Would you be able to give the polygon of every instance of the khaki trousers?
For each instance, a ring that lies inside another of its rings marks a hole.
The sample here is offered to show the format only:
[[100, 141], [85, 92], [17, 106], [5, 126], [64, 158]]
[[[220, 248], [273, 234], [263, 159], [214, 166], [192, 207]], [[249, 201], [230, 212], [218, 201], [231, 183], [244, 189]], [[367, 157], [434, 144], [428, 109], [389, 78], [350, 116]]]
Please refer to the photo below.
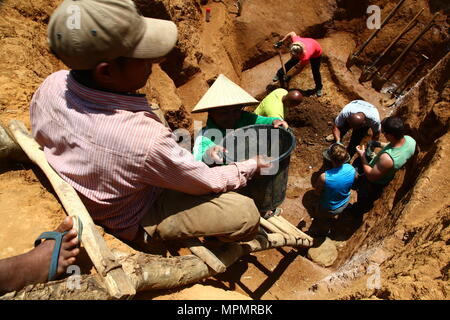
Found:
[[254, 238], [258, 230], [259, 224], [260, 214], [252, 199], [235, 192], [229, 192], [220, 194], [198, 195], [191, 195], [171, 190], [166, 189], [162, 193], [140, 223], [148, 235], [155, 239], [172, 240], [187, 238], [207, 236], [218, 236], [220, 240], [228, 242], [249, 240]]

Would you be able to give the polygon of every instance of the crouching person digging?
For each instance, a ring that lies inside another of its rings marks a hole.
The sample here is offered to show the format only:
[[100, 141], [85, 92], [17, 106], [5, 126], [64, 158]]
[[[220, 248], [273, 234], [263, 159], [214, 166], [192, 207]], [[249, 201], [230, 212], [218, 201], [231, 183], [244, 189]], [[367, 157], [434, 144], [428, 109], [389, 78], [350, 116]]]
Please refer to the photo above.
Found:
[[416, 145], [416, 141], [411, 137], [405, 134], [405, 129], [403, 121], [397, 117], [386, 117], [381, 123], [381, 132], [389, 143], [378, 145], [384, 147], [372, 159], [368, 159], [365, 146], [357, 146], [356, 148], [359, 158], [354, 163], [361, 175], [357, 185], [358, 193], [357, 203], [352, 208], [353, 213], [357, 215], [363, 214], [372, 209], [374, 202], [381, 196], [384, 189], [394, 178], [397, 171], [402, 168], [415, 153]]

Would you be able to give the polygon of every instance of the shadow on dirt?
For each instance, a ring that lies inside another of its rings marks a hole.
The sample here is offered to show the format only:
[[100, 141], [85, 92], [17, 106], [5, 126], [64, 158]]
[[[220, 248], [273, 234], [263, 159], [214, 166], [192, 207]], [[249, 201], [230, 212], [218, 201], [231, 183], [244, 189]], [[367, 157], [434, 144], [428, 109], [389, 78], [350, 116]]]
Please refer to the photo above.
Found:
[[363, 215], [359, 214], [353, 214], [351, 209], [352, 205], [350, 204], [336, 219], [332, 219], [330, 225], [327, 225], [317, 214], [317, 207], [320, 197], [313, 192], [313, 189], [305, 193], [302, 199], [302, 203], [311, 218], [312, 222], [311, 225], [306, 233], [314, 237], [322, 237], [326, 236], [332, 240], [341, 241], [345, 241], [351, 238], [351, 237], [358, 229], [362, 225], [363, 219]]
[[[226, 272], [215, 276], [223, 289], [230, 290], [236, 290], [236, 284], [250, 297], [255, 300], [260, 300], [272, 287], [280, 278], [288, 268], [291, 263], [300, 255], [304, 256], [306, 253], [304, 249], [296, 250], [298, 249], [293, 249], [288, 252], [280, 247], [276, 249], [283, 256], [277, 265], [274, 270], [270, 270], [261, 263], [256, 256], [250, 255], [245, 256], [228, 268]], [[253, 264], [256, 268], [268, 277], [253, 291], [246, 285], [242, 281], [243, 275], [248, 269], [249, 264]], [[229, 287], [224, 286], [224, 282], [229, 282]]]

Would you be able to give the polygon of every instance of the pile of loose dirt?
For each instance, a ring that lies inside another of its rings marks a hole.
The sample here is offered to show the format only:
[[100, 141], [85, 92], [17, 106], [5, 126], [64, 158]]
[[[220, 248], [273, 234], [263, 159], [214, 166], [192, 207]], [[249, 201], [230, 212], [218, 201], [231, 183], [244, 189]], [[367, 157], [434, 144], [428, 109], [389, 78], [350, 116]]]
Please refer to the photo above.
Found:
[[286, 120], [294, 132], [297, 139], [297, 144], [290, 166], [291, 170], [298, 170], [297, 175], [301, 175], [301, 172], [305, 172], [307, 168], [320, 168], [322, 164], [322, 151], [330, 144], [325, 141], [325, 137], [331, 133], [332, 124], [339, 111], [339, 107], [328, 104], [324, 104], [320, 102], [315, 98], [305, 97], [301, 104], [289, 110]]

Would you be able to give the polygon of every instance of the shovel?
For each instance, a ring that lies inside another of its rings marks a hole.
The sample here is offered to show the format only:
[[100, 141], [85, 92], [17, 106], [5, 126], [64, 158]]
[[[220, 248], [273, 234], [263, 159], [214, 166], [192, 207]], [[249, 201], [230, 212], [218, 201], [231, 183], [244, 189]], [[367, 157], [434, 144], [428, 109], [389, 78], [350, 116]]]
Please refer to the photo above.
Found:
[[372, 86], [375, 90], [380, 91], [384, 85], [393, 75], [400, 67], [404, 60], [403, 58], [410, 50], [415, 44], [434, 24], [434, 19], [439, 15], [438, 11], [433, 17], [427, 26], [425, 26], [423, 30], [415, 37], [398, 57], [390, 66], [384, 75], [381, 75], [378, 71], [375, 75], [372, 81]]
[[422, 61], [411, 70], [408, 74], [397, 86], [395, 90], [392, 94], [392, 97], [398, 96], [402, 93], [403, 89], [403, 88], [407, 83], [411, 77], [413, 75], [422, 67], [427, 63], [429, 59], [426, 55], [422, 54]]
[[289, 78], [287, 75], [285, 65], [284, 65], [282, 57], [281, 52], [280, 50], [277, 50], [280, 61], [284, 74], [282, 79], [279, 79], [281, 86], [285, 89], [287, 89], [289, 86]]
[[346, 64], [347, 69], [351, 69], [349, 68], [356, 63], [357, 58], [361, 53], [364, 49], [370, 42], [378, 33], [382, 28], [395, 13], [403, 3], [406, 0], [400, 0], [400, 1], [389, 14], [381, 24], [379, 29], [376, 29], [371, 35], [358, 49], [355, 53], [351, 53], [348, 58]]
[[373, 76], [378, 70], [377, 64], [383, 59], [393, 46], [397, 43], [399, 39], [411, 29], [422, 12], [423, 12], [424, 8], [422, 8], [419, 12], [387, 47], [376, 59], [369, 67], [364, 67], [359, 79], [359, 82], [362, 83], [370, 80]]

